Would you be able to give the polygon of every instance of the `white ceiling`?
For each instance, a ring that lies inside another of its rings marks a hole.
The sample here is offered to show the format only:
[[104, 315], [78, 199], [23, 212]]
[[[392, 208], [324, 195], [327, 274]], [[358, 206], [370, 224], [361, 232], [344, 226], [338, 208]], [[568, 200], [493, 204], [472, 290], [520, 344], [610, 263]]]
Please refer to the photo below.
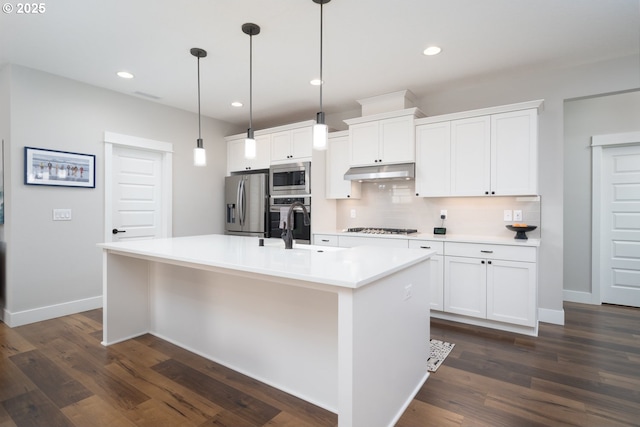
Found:
[[[197, 112], [197, 60], [188, 52], [193, 46], [208, 50], [208, 56], [200, 61], [203, 115], [238, 124], [248, 123], [249, 73], [249, 37], [240, 30], [243, 23], [253, 22], [261, 26], [261, 33], [253, 38], [253, 127], [313, 119], [318, 108], [319, 88], [308, 83], [319, 75], [319, 34], [320, 6], [311, 0], [43, 0], [47, 11], [38, 15], [0, 13], [0, 63], [14, 63], [146, 99], [146, 94], [158, 97], [157, 102]], [[504, 73], [527, 68], [546, 69], [637, 54], [640, 50], [640, 0], [334, 0], [324, 5], [324, 109], [327, 114], [359, 108], [355, 100], [408, 88], [419, 98], [448, 85], [489, 74]], [[434, 58], [422, 55], [423, 48], [438, 44], [444, 51]], [[134, 80], [122, 80], [114, 73], [124, 69], [136, 75]], [[232, 108], [229, 104], [238, 99], [246, 104], [243, 108]]]

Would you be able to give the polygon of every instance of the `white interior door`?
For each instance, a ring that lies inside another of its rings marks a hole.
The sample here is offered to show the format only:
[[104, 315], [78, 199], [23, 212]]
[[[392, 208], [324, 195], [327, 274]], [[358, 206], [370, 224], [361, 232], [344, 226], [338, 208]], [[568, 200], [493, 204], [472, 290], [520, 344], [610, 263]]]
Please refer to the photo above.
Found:
[[607, 148], [602, 151], [602, 191], [600, 216], [601, 220], [601, 259], [600, 278], [601, 302], [640, 307], [640, 145], [631, 145], [627, 146]]
[[105, 241], [112, 241], [171, 237], [172, 223], [172, 159], [173, 145], [169, 143], [109, 132], [105, 132]]

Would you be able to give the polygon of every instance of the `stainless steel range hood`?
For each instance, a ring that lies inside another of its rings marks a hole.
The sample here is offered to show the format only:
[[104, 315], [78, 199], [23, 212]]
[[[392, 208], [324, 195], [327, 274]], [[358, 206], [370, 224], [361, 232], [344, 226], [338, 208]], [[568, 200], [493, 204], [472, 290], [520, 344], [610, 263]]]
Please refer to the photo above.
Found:
[[344, 180], [368, 181], [391, 180], [412, 180], [415, 176], [415, 163], [406, 163], [404, 164], [400, 164], [373, 166], [351, 167], [344, 175]]

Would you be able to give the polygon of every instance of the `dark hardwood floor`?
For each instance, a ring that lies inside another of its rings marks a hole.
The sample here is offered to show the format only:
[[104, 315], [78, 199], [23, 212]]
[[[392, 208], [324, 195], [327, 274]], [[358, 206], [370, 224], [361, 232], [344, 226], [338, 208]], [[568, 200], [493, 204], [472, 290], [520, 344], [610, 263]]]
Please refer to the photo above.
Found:
[[[149, 335], [105, 348], [100, 344], [102, 311], [92, 311], [11, 329], [0, 322], [0, 427], [29, 426], [277, 426], [296, 427], [337, 425], [335, 415]], [[437, 372], [432, 374], [396, 426], [640, 426], [640, 309], [611, 306], [595, 306], [565, 303], [566, 326], [541, 324], [539, 337], [534, 338], [437, 320], [432, 321], [432, 338], [456, 343], [455, 348]]]

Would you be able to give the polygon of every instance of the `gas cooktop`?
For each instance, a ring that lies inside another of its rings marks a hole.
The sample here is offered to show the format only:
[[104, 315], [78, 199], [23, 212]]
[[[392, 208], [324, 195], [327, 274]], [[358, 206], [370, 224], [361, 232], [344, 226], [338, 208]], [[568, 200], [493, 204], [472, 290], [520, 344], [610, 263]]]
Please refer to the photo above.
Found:
[[408, 234], [417, 233], [418, 229], [409, 229], [387, 228], [360, 227], [355, 228], [349, 228], [345, 231], [349, 232], [353, 232], [369, 234]]

